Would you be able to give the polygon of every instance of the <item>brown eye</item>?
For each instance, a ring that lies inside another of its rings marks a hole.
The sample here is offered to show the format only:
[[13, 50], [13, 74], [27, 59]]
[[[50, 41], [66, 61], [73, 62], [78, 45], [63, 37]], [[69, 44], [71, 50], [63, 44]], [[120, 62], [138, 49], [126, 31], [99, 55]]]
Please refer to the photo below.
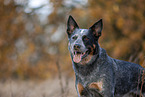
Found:
[[83, 40], [88, 41], [90, 39], [86, 36], [87, 35], [83, 36]]
[[78, 38], [78, 35], [77, 37], [76, 35], [71, 38], [75, 40]]

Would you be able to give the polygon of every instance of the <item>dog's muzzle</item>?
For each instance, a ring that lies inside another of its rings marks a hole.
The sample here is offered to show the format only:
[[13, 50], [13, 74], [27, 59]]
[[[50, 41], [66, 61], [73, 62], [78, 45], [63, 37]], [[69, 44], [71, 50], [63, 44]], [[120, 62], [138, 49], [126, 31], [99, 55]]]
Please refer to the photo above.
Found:
[[87, 50], [84, 52], [82, 52], [75, 50], [73, 54], [73, 61], [76, 63], [82, 62], [80, 61], [87, 56], [89, 52], [89, 50]]

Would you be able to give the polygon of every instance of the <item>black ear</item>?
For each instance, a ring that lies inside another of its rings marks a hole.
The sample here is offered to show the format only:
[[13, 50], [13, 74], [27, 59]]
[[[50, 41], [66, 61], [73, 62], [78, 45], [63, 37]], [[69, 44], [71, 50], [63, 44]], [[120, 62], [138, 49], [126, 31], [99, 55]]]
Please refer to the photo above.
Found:
[[69, 37], [77, 27], [78, 29], [79, 27], [71, 15], [70, 15], [68, 19], [67, 26], [67, 33]]
[[101, 34], [103, 27], [102, 19], [101, 19], [94, 24], [94, 25], [89, 28], [90, 30], [91, 28], [91, 32], [92, 31], [94, 36], [96, 37], [94, 38], [98, 38], [102, 35]]

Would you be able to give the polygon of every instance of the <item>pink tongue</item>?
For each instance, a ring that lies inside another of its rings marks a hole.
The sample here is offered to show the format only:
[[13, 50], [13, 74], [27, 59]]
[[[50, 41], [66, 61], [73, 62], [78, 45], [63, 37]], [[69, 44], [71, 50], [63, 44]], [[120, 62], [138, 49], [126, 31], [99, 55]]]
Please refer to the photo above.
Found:
[[75, 54], [73, 58], [73, 60], [75, 63], [79, 63], [81, 60], [82, 54]]

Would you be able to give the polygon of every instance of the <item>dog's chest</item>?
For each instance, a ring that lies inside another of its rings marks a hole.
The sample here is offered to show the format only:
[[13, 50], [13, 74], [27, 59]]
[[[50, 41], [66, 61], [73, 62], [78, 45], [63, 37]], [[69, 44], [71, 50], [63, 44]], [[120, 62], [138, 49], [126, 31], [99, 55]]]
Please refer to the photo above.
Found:
[[[78, 83], [82, 83], [84, 87], [86, 87], [90, 84], [94, 82], [99, 83], [99, 84], [103, 82], [102, 81], [105, 75], [103, 74], [99, 74], [101, 73], [94, 71], [96, 72], [93, 72], [86, 76], [80, 75], [78, 75], [77, 83], [78, 81]], [[101, 85], [101, 87], [102, 87], [102, 86]]]

